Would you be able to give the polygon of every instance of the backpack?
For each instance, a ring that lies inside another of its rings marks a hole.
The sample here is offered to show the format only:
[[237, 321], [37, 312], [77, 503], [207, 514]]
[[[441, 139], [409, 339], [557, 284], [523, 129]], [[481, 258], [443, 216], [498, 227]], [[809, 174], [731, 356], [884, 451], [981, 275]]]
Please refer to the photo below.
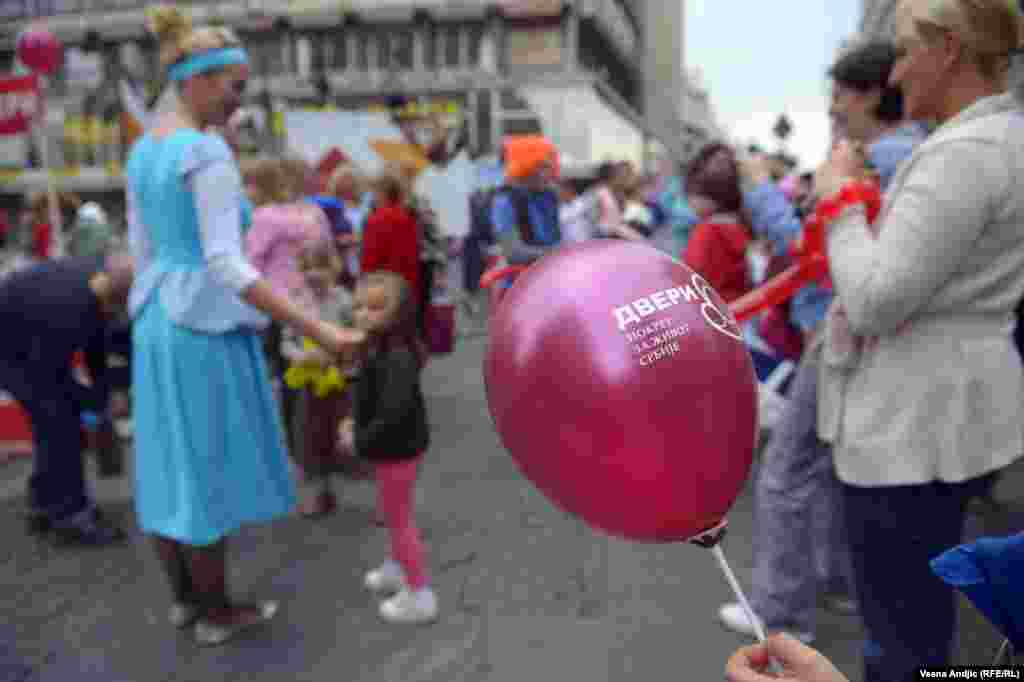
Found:
[[483, 244], [492, 245], [497, 242], [497, 233], [491, 217], [494, 203], [498, 196], [504, 194], [508, 196], [513, 203], [517, 213], [521, 236], [524, 241], [532, 241], [533, 232], [529, 214], [529, 192], [523, 188], [507, 185], [503, 185], [498, 187], [475, 193], [471, 198], [471, 233]]
[[504, 185], [486, 190], [478, 190], [470, 196], [470, 233], [463, 246], [463, 266], [464, 286], [467, 291], [474, 292], [479, 291], [479, 282], [487, 267], [489, 253], [497, 243], [497, 233], [491, 217], [494, 201], [500, 194], [507, 194], [513, 203], [517, 213], [521, 237], [525, 243], [533, 243], [533, 230], [529, 215], [529, 195], [527, 191], [518, 187]]

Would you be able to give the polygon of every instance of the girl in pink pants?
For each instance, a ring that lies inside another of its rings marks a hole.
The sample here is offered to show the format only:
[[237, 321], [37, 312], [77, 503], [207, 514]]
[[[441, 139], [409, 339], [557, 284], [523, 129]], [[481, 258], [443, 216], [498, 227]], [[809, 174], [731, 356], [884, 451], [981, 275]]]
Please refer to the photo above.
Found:
[[390, 272], [379, 271], [364, 274], [355, 291], [353, 314], [356, 325], [367, 333], [367, 349], [354, 392], [354, 417], [342, 422], [339, 431], [340, 443], [374, 465], [378, 486], [379, 513], [389, 530], [391, 538], [391, 558], [365, 576], [367, 589], [394, 594], [380, 604], [381, 618], [394, 623], [425, 623], [437, 618], [438, 606], [425, 565], [425, 551], [414, 518], [415, 486], [419, 465], [429, 442], [429, 431], [419, 377], [424, 358], [416, 341], [414, 306], [409, 287], [401, 276]]

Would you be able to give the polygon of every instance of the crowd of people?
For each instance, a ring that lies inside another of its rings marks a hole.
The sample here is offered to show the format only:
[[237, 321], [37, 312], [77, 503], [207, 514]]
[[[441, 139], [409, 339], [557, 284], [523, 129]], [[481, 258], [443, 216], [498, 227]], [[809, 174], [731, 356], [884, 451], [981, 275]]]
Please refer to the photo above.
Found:
[[[1024, 43], [1020, 9], [1002, 0], [904, 0], [898, 8], [896, 38], [846, 48], [828, 71], [835, 136], [823, 166], [802, 174], [779, 157], [718, 142], [704, 147], [681, 171], [642, 175], [630, 162], [608, 162], [590, 172], [562, 172], [556, 147], [540, 135], [507, 139], [502, 150], [504, 182], [470, 199], [471, 233], [452, 250], [429, 204], [413, 190], [416, 169], [394, 163], [373, 177], [346, 162], [324, 179], [307, 163], [285, 159], [238, 160], [229, 125], [248, 79], [247, 53], [231, 30], [193, 27], [178, 9], [163, 7], [151, 13], [163, 64], [177, 89], [177, 105], [136, 143], [127, 162], [127, 238], [120, 239], [100, 206], [61, 196], [71, 229], [67, 255], [53, 260], [46, 201], [37, 198], [26, 208], [21, 248], [38, 264], [15, 271], [0, 284], [0, 317], [12, 331], [0, 359], [0, 384], [22, 404], [34, 423], [35, 460], [28, 498], [31, 527], [85, 545], [118, 542], [125, 535], [91, 503], [85, 484], [80, 424], [86, 411], [106, 423], [116, 415], [109, 396], [129, 390], [135, 442], [135, 495], [139, 527], [151, 538], [172, 592], [171, 625], [192, 628], [199, 644], [219, 644], [276, 614], [276, 602], [234, 603], [227, 586], [226, 539], [244, 524], [266, 522], [292, 512], [320, 518], [338, 507], [332, 476], [376, 478], [379, 522], [391, 533], [391, 557], [364, 576], [367, 589], [387, 594], [379, 614], [392, 623], [426, 623], [439, 612], [414, 515], [414, 487], [430, 438], [419, 374], [430, 357], [431, 297], [449, 281], [449, 253], [456, 253], [466, 295], [477, 293], [482, 272], [500, 262], [526, 266], [564, 245], [598, 238], [649, 241], [701, 274], [728, 303], [737, 300], [807, 252], [815, 229], [822, 230], [830, 272], [744, 325], [745, 336], [798, 363], [754, 481], [755, 523], [751, 603], [756, 624], [739, 604], [723, 604], [718, 619], [736, 633], [789, 632], [736, 652], [726, 672], [735, 682], [771, 679], [770, 661], [783, 665], [791, 679], [837, 682], [844, 677], [813, 649], [818, 602], [861, 618], [865, 629], [864, 668], [868, 682], [905, 679], [919, 667], [948, 664], [955, 630], [954, 596], [930, 570], [929, 560], [960, 541], [969, 499], [989, 492], [1000, 471], [1024, 454], [1024, 372], [1012, 331], [1024, 293], [1024, 203], [1015, 181], [1024, 177], [1023, 105], [1007, 87], [1009, 59]], [[106, 366], [110, 352], [130, 357], [130, 382]], [[71, 358], [84, 350], [90, 383], [80, 383]]]

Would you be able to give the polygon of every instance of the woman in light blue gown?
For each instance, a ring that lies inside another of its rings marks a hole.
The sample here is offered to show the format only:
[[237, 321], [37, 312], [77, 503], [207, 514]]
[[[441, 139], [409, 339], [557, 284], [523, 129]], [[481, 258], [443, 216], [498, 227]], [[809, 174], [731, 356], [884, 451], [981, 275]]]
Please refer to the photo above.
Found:
[[195, 624], [194, 635], [200, 644], [220, 644], [245, 627], [268, 621], [278, 609], [274, 601], [242, 606], [230, 601], [226, 581], [226, 536], [245, 524], [269, 521], [288, 513], [296, 502], [282, 431], [259, 336], [269, 317], [291, 326], [336, 354], [348, 352], [361, 341], [360, 333], [330, 326], [311, 317], [272, 290], [244, 258], [241, 238], [243, 189], [233, 154], [222, 138], [201, 131], [224, 124], [239, 104], [248, 73], [246, 53], [231, 31], [217, 27], [193, 30], [179, 9], [164, 6], [152, 13], [154, 31], [161, 42], [161, 57], [178, 89], [179, 104], [134, 145], [127, 164], [130, 233], [138, 273], [129, 304], [133, 318], [133, 391], [136, 439], [136, 507], [141, 529], [152, 536], [175, 595], [169, 618], [177, 628]]

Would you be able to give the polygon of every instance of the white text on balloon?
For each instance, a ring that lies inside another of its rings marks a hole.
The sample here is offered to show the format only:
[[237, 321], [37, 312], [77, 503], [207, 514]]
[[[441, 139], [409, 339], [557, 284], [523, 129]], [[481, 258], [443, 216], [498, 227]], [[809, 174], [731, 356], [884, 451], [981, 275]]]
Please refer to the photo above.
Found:
[[650, 351], [660, 347], [673, 340], [688, 333], [689, 329], [688, 325], [682, 324], [671, 329], [661, 334], [654, 335], [640, 340], [634, 344], [634, 350], [638, 353], [642, 353]]
[[715, 305], [710, 296], [712, 290], [710, 284], [698, 274], [693, 273], [692, 280], [704, 302], [701, 307], [702, 314], [709, 325], [738, 341], [742, 341], [742, 336], [738, 326], [731, 314], [724, 312]]
[[641, 297], [628, 305], [615, 308], [613, 313], [620, 331], [625, 331], [630, 324], [640, 323], [642, 319], [662, 310], [678, 305], [681, 301], [692, 302], [698, 298], [698, 294], [691, 286], [684, 287], [675, 287], [655, 292], [645, 297]]

